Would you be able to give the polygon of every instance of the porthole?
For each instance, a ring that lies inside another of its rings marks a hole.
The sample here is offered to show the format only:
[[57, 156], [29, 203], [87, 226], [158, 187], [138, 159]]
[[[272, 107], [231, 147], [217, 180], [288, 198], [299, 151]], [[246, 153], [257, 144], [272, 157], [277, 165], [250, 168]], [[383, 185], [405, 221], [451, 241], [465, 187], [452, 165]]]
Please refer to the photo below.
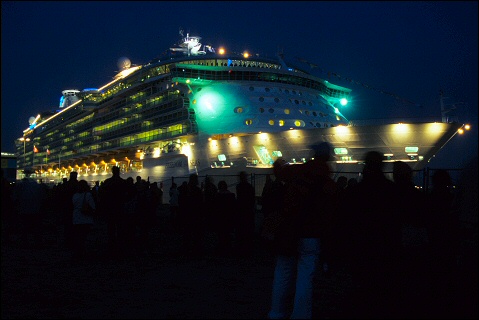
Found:
[[274, 109], [273, 108], [269, 108], [268, 112], [269, 110], [269, 113], [274, 113]]
[[316, 125], [319, 129], [321, 126], [322, 125], [318, 122], [317, 121]]
[[286, 114], [290, 114], [290, 109], [284, 109], [284, 113]]
[[276, 98], [273, 100], [277, 103], [279, 103], [279, 99], [277, 98]]
[[264, 97], [260, 97], [259, 100], [260, 102], [264, 102]]
[[312, 106], [312, 102], [308, 102], [308, 105], [311, 106]]
[[196, 104], [197, 102], [195, 98], [192, 102], [192, 104]]
[[270, 92], [270, 89], [269, 88], [265, 88], [265, 92]]
[[251, 125], [253, 122], [253, 120], [249, 119], [248, 118], [245, 122], [246, 125]]
[[200, 87], [199, 88], [198, 87], [196, 91], [199, 92], [203, 89]]
[[268, 121], [269, 125], [274, 125], [274, 120], [270, 120]]
[[304, 101], [301, 102], [303, 103], [301, 104], [306, 105], [306, 102]]
[[299, 104], [299, 101], [298, 100], [294, 100], [295, 102], [295, 104]]
[[259, 108], [260, 113], [264, 113], [265, 109], [264, 111], [264, 108]]
[[284, 126], [285, 122], [284, 120], [279, 120], [278, 122], [279, 126]]
[[315, 116], [316, 118], [317, 114], [314, 110], [313, 112], [313, 116]]
[[250, 86], [252, 87], [249, 87], [250, 92], [251, 91], [254, 91], [254, 87]]
[[243, 112], [243, 108], [241, 107], [236, 107], [234, 110], [235, 113], [242, 113]]
[[305, 112], [306, 115], [309, 115], [310, 113], [307, 109]]
[[304, 127], [304, 122], [300, 120], [295, 120], [294, 123], [295, 126], [298, 127]]

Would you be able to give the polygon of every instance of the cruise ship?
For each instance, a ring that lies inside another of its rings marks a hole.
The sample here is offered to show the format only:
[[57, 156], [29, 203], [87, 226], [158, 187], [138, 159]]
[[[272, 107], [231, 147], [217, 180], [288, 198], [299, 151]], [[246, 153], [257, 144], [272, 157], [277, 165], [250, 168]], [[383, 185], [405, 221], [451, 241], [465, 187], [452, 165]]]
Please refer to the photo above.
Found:
[[122, 178], [139, 176], [154, 181], [165, 181], [174, 177], [186, 177], [193, 172], [202, 175], [221, 175], [236, 174], [241, 171], [256, 173], [270, 173], [274, 161], [280, 157], [293, 164], [303, 163], [312, 157], [311, 146], [325, 140], [334, 147], [333, 170], [361, 172], [365, 154], [372, 150], [383, 152], [385, 162], [407, 161], [415, 171], [424, 168], [428, 162], [464, 125], [442, 119], [437, 122], [389, 123], [370, 125], [359, 125], [343, 116], [341, 109], [348, 101], [351, 90], [315, 76], [309, 72], [286, 63], [281, 54], [273, 58], [268, 58], [246, 52], [233, 53], [201, 43], [201, 37], [181, 33], [181, 40], [162, 55], [142, 65], [133, 65], [127, 57], [118, 60], [119, 71], [110, 82], [98, 88], [63, 90], [58, 109], [30, 117], [27, 127], [16, 141], [18, 178], [22, 177], [24, 168], [32, 167], [38, 180], [59, 182], [72, 171], [78, 172], [79, 178], [89, 181], [102, 181], [111, 175], [111, 166], [120, 166]]

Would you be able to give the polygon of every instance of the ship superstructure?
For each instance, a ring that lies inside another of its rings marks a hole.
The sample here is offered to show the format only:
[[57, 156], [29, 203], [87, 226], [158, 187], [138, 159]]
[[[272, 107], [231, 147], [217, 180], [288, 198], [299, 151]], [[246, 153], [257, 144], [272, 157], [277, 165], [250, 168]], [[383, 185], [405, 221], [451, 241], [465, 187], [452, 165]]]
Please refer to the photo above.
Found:
[[303, 163], [311, 157], [311, 145], [323, 141], [329, 141], [334, 147], [336, 165], [354, 167], [361, 164], [366, 152], [372, 150], [383, 152], [387, 161], [401, 160], [410, 162], [414, 169], [421, 169], [463, 124], [442, 122], [414, 123], [393, 123], [369, 126], [356, 126], [342, 115], [339, 108], [346, 103], [351, 90], [316, 77], [303, 70], [287, 65], [279, 55], [276, 59], [263, 58], [243, 51], [240, 55], [200, 44], [201, 37], [186, 35], [177, 47], [170, 48], [170, 53], [140, 66], [133, 66], [126, 57], [119, 62], [120, 70], [113, 80], [99, 88], [79, 90], [71, 89], [63, 91], [58, 110], [42, 114], [33, 119], [17, 141], [18, 168], [33, 167], [39, 176], [49, 180], [58, 180], [76, 170], [81, 178], [91, 181], [104, 179], [111, 174], [111, 166], [119, 166], [123, 176], [147, 176], [156, 181], [192, 173], [207, 174], [219, 170], [234, 173], [247, 169], [270, 169], [275, 159], [281, 157], [292, 163]]

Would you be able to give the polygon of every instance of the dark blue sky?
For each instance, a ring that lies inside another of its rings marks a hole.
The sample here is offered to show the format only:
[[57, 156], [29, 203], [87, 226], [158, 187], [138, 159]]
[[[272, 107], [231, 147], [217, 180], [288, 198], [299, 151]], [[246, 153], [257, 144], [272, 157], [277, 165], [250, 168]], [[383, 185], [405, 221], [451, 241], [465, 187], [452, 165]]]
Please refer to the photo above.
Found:
[[[118, 69], [117, 60], [125, 55], [135, 64], [144, 64], [159, 55], [179, 40], [179, 27], [202, 38], [202, 43], [217, 47], [221, 45], [232, 51], [247, 51], [272, 56], [282, 49], [286, 58], [318, 76], [327, 78], [329, 72], [341, 75], [342, 79], [332, 76], [329, 81], [352, 89], [352, 102], [342, 113], [350, 120], [401, 117], [440, 119], [439, 91], [444, 90], [448, 103], [463, 102], [456, 111], [459, 121], [472, 124], [472, 130], [461, 136], [455, 136], [429, 165], [433, 167], [457, 168], [477, 154], [478, 134], [478, 1], [434, 2], [370, 2], [252, 1], [230, 2], [226, 1], [126, 2], [48, 2], [2, 1], [2, 40], [1, 152], [14, 152], [14, 139], [21, 137], [23, 130], [28, 127], [28, 119], [40, 112], [57, 108], [62, 90], [100, 87], [110, 81]], [[305, 59], [321, 67], [312, 69], [293, 58]]]

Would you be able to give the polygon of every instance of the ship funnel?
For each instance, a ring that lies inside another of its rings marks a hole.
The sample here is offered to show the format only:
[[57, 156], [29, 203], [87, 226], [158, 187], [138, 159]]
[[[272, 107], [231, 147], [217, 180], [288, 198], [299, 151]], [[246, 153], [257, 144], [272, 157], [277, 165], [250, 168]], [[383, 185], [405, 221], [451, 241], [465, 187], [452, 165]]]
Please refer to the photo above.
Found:
[[60, 106], [59, 104], [60, 109], [65, 108], [79, 100], [78, 93], [80, 93], [80, 91], [78, 90], [71, 89], [67, 90], [63, 90], [62, 92], [62, 96], [60, 99]]

